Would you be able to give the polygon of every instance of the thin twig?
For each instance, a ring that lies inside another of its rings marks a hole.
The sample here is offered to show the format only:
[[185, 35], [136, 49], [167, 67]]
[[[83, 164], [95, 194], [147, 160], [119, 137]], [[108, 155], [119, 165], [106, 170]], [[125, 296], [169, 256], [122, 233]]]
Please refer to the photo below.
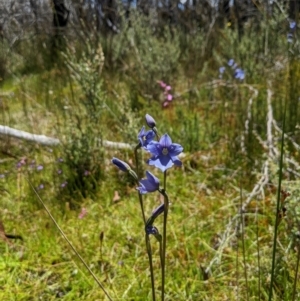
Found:
[[102, 290], [108, 298], [110, 301], [114, 301], [113, 300], [102, 284], [98, 279], [97, 277], [89, 267], [88, 265], [75, 248], [64, 232], [58, 224], [47, 207], [46, 205], [41, 198], [31, 182], [27, 177], [26, 179], [36, 195], [38, 199], [53, 222], [65, 240], [85, 267], [94, 279], [98, 285]]

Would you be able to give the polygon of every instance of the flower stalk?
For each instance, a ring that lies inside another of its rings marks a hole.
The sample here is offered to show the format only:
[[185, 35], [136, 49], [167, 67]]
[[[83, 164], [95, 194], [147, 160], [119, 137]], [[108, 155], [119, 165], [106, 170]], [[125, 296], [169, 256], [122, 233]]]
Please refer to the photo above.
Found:
[[[167, 170], [173, 166], [181, 166], [182, 163], [177, 156], [183, 151], [183, 147], [179, 144], [173, 143], [169, 135], [165, 134], [159, 139], [156, 123], [153, 117], [148, 114], [145, 116], [146, 124], [150, 127], [150, 131], [146, 131], [144, 125], [138, 135], [138, 143], [134, 150], [135, 163], [136, 167], [136, 171], [133, 171], [129, 165], [119, 159], [115, 158], [112, 159], [112, 163], [124, 172], [128, 172], [135, 180], [139, 186], [137, 187], [139, 199], [145, 230], [145, 237], [146, 249], [148, 256], [151, 277], [152, 301], [156, 301], [155, 287], [155, 283], [153, 265], [152, 251], [150, 235], [153, 235], [159, 243], [159, 250], [161, 266], [161, 300], [165, 301], [165, 282], [167, 235], [167, 223], [169, 204], [169, 198], [166, 191], [167, 181]], [[159, 169], [163, 172], [163, 180], [162, 187], [161, 189], [159, 179], [149, 171], [146, 171], [146, 178], [139, 179], [141, 168], [139, 163], [138, 150], [140, 149], [144, 149], [153, 156], [147, 161], [148, 165], [153, 166]], [[144, 210], [143, 197], [144, 194], [156, 192], [157, 191], [164, 197], [164, 202], [157, 207], [152, 213], [150, 217], [146, 219]], [[153, 225], [158, 217], [163, 214], [163, 232], [161, 236], [157, 228]], [[155, 136], [158, 141], [154, 141]]]
[[[162, 248], [162, 253], [161, 257], [162, 267], [161, 275], [162, 279], [161, 281], [162, 283], [161, 300], [164, 301], [165, 293], [165, 272], [166, 252], [167, 232], [167, 221], [169, 205], [169, 199], [165, 189], [162, 189], [161, 192], [164, 198], [164, 208], [163, 225], [163, 229]], [[164, 177], [166, 180], [166, 172], [164, 172]]]

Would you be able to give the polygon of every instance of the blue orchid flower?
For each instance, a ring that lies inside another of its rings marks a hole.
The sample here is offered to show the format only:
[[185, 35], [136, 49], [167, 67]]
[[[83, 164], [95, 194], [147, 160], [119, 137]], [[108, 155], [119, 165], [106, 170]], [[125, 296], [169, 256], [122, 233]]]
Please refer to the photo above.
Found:
[[147, 179], [143, 179], [139, 181], [140, 185], [137, 189], [138, 191], [139, 189], [140, 194], [148, 194], [146, 193], [157, 191], [159, 188], [159, 179], [152, 174], [151, 172], [147, 171], [146, 170], [146, 175]]
[[228, 66], [232, 67], [233, 66], [235, 62], [234, 63], [234, 59], [230, 59], [227, 64], [228, 64]]
[[293, 20], [289, 22], [289, 25], [290, 29], [294, 30], [294, 28], [295, 30], [297, 25], [296, 22]]
[[235, 71], [234, 75], [236, 79], [243, 80], [245, 77], [245, 73], [241, 68], [237, 68]]
[[219, 73], [222, 74], [225, 72], [226, 68], [223, 66], [219, 68]]
[[153, 157], [149, 159], [147, 163], [150, 165], [153, 165], [158, 168], [163, 172], [167, 169], [171, 168], [174, 164], [177, 166], [181, 166], [182, 162], [179, 160], [177, 156], [183, 151], [183, 147], [180, 144], [172, 143], [172, 141], [168, 134], [165, 134], [161, 137], [159, 142], [153, 141], [152, 142], [148, 144], [147, 149], [149, 152], [153, 154]]
[[138, 138], [142, 147], [144, 147], [146, 149], [149, 143], [153, 140], [155, 136], [155, 132], [153, 130], [145, 131], [145, 128], [144, 125], [138, 135]]

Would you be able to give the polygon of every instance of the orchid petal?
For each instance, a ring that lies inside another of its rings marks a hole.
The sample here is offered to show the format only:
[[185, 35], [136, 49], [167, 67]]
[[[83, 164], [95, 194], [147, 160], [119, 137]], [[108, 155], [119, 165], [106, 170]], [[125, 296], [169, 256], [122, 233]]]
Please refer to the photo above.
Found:
[[177, 158], [179, 157], [173, 156], [171, 158], [174, 164], [174, 165], [178, 166], [182, 166], [182, 162]]
[[162, 149], [160, 144], [158, 142], [154, 141], [153, 141], [149, 143], [146, 148], [149, 152], [155, 156], [159, 156], [161, 153], [161, 149]]
[[176, 156], [182, 152], [183, 151], [183, 147], [180, 144], [174, 143], [172, 144], [171, 145], [168, 150], [169, 150], [170, 157], [171, 156]]
[[168, 134], [164, 134], [160, 139], [159, 144], [164, 148], [169, 148], [172, 143], [172, 141], [169, 135]]

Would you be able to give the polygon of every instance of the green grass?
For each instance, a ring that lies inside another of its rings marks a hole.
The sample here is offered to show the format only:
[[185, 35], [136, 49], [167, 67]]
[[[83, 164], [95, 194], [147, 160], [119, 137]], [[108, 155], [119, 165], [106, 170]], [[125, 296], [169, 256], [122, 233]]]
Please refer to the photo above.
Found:
[[[171, 201], [168, 238], [166, 296], [166, 300], [222, 300], [236, 296], [238, 290], [241, 297], [246, 291], [243, 269], [241, 239], [233, 238], [223, 251], [221, 261], [213, 266], [211, 276], [206, 280], [203, 271], [218, 252], [218, 242], [231, 216], [237, 211], [239, 191], [237, 187], [229, 186], [222, 191], [210, 191], [204, 188], [205, 180], [200, 173], [176, 169], [170, 174], [168, 188]], [[24, 242], [8, 246], [1, 243], [1, 293], [2, 300], [32, 300], [33, 295], [35, 299], [52, 300], [59, 296], [64, 300], [105, 300], [103, 294], [65, 242], [32, 193], [24, 193], [30, 189], [21, 174], [18, 187], [12, 185], [13, 181], [3, 182], [4, 186], [11, 194], [2, 196], [3, 211], [2, 216], [7, 232], [22, 234]], [[88, 214], [82, 219], [78, 218], [80, 210], [67, 210], [62, 199], [50, 199], [47, 190], [41, 192], [43, 199], [70, 240], [115, 300], [140, 300], [151, 299], [148, 263], [144, 245], [144, 236], [140, 210], [134, 187], [127, 187], [124, 191], [119, 190], [120, 199], [118, 203], [113, 202], [114, 190], [119, 186], [117, 178], [122, 175], [110, 176], [101, 186], [97, 201], [87, 200], [81, 205], [87, 208]], [[252, 209], [247, 214], [245, 241], [247, 269], [249, 277], [249, 294], [253, 299], [257, 294], [257, 272], [261, 273], [262, 293], [267, 294], [267, 282], [271, 259], [272, 224], [274, 220], [275, 195], [269, 194], [266, 199], [256, 203], [260, 211], [258, 216], [260, 251], [260, 268], [257, 267], [256, 248], [255, 214]], [[295, 255], [292, 251], [283, 261], [278, 277], [284, 277], [282, 269], [294, 270]], [[145, 201], [147, 215], [160, 203], [156, 195], [149, 195]], [[278, 231], [282, 247], [286, 248], [289, 242], [285, 228], [282, 224]], [[159, 266], [158, 247], [154, 240], [154, 266], [157, 270]], [[103, 246], [100, 250], [100, 232], [104, 233]]]

